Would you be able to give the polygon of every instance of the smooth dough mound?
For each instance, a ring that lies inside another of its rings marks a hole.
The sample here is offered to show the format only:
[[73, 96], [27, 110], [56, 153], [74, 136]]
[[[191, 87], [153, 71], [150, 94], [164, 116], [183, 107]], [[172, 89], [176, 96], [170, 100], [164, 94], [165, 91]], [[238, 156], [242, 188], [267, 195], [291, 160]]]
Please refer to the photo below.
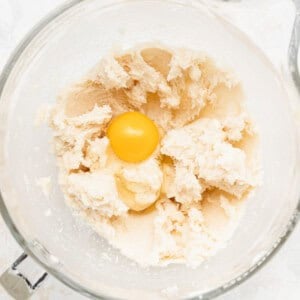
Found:
[[[160, 46], [143, 47], [105, 56], [81, 81], [69, 87], [59, 95], [57, 103], [51, 113], [50, 124], [53, 129], [55, 150], [60, 172], [60, 183], [67, 203], [83, 216], [97, 232], [125, 255], [144, 266], [174, 263], [185, 263], [191, 266], [198, 266], [202, 261], [215, 254], [231, 236], [238, 223], [244, 201], [250, 193], [260, 182], [260, 169], [257, 160], [257, 133], [245, 109], [241, 85], [229, 72], [221, 69], [206, 55], [183, 49], [170, 49]], [[113, 117], [128, 111], [138, 111], [145, 114], [156, 123], [160, 132], [160, 143], [153, 155], [145, 161], [135, 164], [123, 162], [112, 151], [106, 133], [108, 125]], [[143, 210], [150, 203], [154, 203], [150, 208]]]

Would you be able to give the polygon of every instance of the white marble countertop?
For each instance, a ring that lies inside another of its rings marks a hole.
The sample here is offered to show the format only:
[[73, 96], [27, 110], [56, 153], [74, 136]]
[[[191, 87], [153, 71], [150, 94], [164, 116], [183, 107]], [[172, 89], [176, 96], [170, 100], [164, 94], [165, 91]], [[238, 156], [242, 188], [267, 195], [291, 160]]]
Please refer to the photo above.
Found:
[[[276, 256], [260, 271], [240, 286], [219, 297], [220, 300], [265, 300], [269, 299], [276, 300], [286, 299], [291, 300], [300, 300], [300, 225], [298, 225], [292, 235]], [[247, 9], [240, 10], [239, 16], [231, 19], [244, 29], [267, 54], [276, 66], [280, 68], [281, 61], [285, 56], [293, 20], [294, 9], [292, 3], [288, 0], [242, 0]], [[0, 0], [0, 70], [1, 70], [12, 50], [31, 27], [52, 9], [63, 2], [63, 0]], [[0, 216], [0, 273], [7, 269], [10, 264], [23, 252], [10, 234]], [[44, 300], [75, 299], [73, 300], [85, 299], [50, 276], [42, 287], [32, 298]], [[228, 16], [231, 16], [231, 12], [239, 8], [240, 3], [228, 4]], [[0, 288], [0, 299], [7, 300], [11, 298]], [[272, 37], [268, 32], [272, 31]]]

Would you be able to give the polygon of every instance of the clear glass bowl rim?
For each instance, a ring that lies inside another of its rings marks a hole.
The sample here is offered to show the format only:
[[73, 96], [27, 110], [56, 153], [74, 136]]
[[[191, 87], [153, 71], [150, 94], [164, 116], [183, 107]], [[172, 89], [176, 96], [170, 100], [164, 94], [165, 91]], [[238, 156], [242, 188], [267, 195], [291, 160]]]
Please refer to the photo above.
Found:
[[[292, 233], [300, 218], [300, 197], [296, 209], [290, 218], [286, 226], [281, 235], [268, 252], [254, 265], [249, 269], [225, 284], [205, 293], [191, 298], [187, 298], [187, 300], [206, 299], [212, 299], [232, 289], [248, 279], [263, 267], [278, 251]], [[0, 212], [13, 237], [24, 250], [30, 256], [50, 274], [69, 287], [83, 295], [96, 299], [102, 299], [106, 300], [115, 299], [95, 292], [81, 285], [55, 269], [46, 262], [40, 259], [30, 248], [30, 246], [17, 228], [12, 219], [4, 202], [2, 195], [0, 190]], [[51, 22], [65, 12], [80, 3], [87, 0], [70, 0], [52, 11], [32, 28], [15, 49], [6, 63], [0, 76], [0, 100], [8, 78], [19, 58], [23, 52], [35, 37], [43, 29]], [[300, 2], [294, 1], [298, 10], [296, 15], [289, 47], [289, 53], [287, 58], [291, 74], [294, 84], [300, 96], [300, 78], [297, 67], [298, 59], [298, 52], [300, 41]], [[182, 2], [182, 0], [171, 1], [176, 2]], [[203, 1], [199, 0], [200, 4]]]

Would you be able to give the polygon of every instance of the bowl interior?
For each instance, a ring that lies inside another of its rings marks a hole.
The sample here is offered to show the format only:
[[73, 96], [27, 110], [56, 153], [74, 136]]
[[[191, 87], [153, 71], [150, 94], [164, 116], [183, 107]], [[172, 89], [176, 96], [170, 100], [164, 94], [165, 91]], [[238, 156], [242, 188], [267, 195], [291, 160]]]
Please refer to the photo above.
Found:
[[[10, 216], [29, 247], [39, 258], [62, 275], [72, 279], [77, 285], [96, 294], [122, 298], [159, 297], [174, 293], [178, 296], [185, 297], [209, 292], [227, 283], [249, 269], [263, 256], [267, 253], [282, 233], [297, 204], [298, 191], [295, 185], [299, 171], [296, 167], [297, 155], [297, 143], [288, 98], [278, 78], [265, 58], [244, 35], [202, 6], [182, 5], [181, 1], [104, 1], [90, 0], [77, 4], [52, 21], [35, 37], [21, 54], [10, 73], [2, 94], [0, 105], [1, 121], [0, 125], [1, 149], [0, 166], [1, 192]], [[57, 184], [57, 171], [54, 156], [51, 150], [51, 132], [47, 125], [36, 126], [35, 121], [38, 110], [43, 105], [53, 104], [59, 91], [68, 84], [79, 79], [105, 54], [115, 47], [129, 48], [139, 43], [157, 41], [169, 46], [182, 47], [203, 51], [234, 70], [243, 83], [247, 106], [260, 131], [261, 153], [264, 174], [263, 185], [249, 201], [237, 231], [227, 247], [197, 269], [190, 269], [184, 266], [173, 265], [163, 268], [142, 268], [122, 256], [80, 220], [73, 217]], [[49, 196], [45, 195], [37, 183], [42, 177], [51, 177], [51, 187]]]

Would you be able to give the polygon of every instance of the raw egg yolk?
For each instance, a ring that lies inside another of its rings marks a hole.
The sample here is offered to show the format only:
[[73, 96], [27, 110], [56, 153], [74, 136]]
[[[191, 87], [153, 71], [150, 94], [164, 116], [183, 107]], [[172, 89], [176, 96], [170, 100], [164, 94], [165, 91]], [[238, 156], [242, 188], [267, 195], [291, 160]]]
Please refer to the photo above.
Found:
[[159, 142], [159, 134], [158, 129], [154, 122], [142, 113], [136, 112], [126, 112], [113, 119], [109, 125], [107, 135], [110, 141], [110, 145], [117, 156], [124, 161], [133, 163], [142, 161], [148, 158], [156, 148]]

